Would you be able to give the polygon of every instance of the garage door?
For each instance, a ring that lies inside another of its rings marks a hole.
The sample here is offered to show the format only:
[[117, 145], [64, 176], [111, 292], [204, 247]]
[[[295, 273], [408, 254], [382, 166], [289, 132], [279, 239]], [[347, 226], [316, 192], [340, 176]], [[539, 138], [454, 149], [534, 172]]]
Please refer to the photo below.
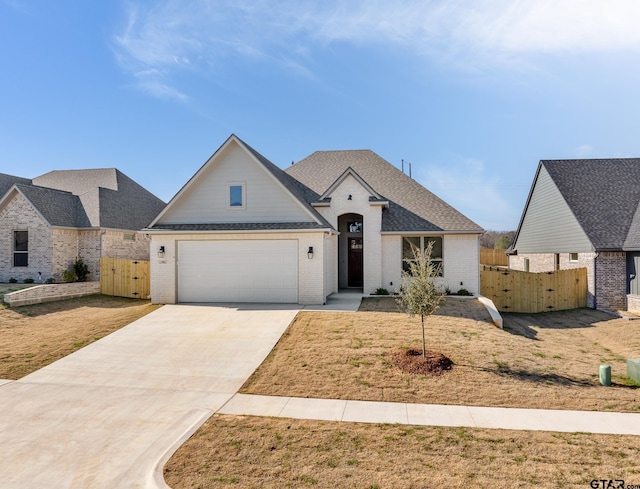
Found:
[[298, 303], [298, 240], [220, 240], [218, 241], [178, 241], [178, 302], [265, 302]]

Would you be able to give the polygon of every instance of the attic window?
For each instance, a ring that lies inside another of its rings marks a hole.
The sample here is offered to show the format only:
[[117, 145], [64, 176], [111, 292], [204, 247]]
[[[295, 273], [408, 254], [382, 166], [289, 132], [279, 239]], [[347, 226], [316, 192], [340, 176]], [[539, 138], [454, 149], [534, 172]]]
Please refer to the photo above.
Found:
[[245, 196], [245, 184], [230, 184], [228, 188], [229, 188], [228, 197], [228, 207], [232, 209], [243, 209], [246, 207]]

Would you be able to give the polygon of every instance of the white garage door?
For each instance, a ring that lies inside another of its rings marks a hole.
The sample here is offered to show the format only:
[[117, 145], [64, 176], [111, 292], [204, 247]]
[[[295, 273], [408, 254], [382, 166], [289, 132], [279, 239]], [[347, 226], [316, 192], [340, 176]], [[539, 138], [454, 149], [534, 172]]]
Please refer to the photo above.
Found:
[[298, 303], [298, 242], [294, 240], [220, 240], [218, 241], [178, 241], [178, 302], [263, 302]]

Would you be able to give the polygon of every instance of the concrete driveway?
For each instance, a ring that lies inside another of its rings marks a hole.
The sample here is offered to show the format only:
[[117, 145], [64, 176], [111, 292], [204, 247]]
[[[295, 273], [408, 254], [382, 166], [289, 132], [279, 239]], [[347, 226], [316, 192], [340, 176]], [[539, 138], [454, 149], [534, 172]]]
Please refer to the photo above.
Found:
[[213, 413], [226, 403], [268, 354], [297, 313], [297, 306], [241, 305], [171, 305], [163, 307], [105, 338], [20, 380], [0, 385], [0, 485], [4, 488], [145, 488], [164, 487], [158, 470], [176, 447]]

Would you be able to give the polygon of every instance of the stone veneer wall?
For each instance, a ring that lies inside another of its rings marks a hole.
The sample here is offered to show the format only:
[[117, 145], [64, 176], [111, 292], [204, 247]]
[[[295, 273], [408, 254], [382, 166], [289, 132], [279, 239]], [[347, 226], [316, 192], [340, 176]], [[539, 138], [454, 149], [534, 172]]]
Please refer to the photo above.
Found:
[[600, 309], [613, 310], [625, 310], [627, 307], [626, 301], [627, 297], [626, 292], [627, 287], [626, 264], [626, 252], [600, 252], [596, 260], [596, 277], [597, 281], [596, 300], [596, 307]]
[[40, 285], [6, 294], [3, 301], [13, 307], [67, 299], [100, 293], [100, 282], [75, 282], [77, 283]]

